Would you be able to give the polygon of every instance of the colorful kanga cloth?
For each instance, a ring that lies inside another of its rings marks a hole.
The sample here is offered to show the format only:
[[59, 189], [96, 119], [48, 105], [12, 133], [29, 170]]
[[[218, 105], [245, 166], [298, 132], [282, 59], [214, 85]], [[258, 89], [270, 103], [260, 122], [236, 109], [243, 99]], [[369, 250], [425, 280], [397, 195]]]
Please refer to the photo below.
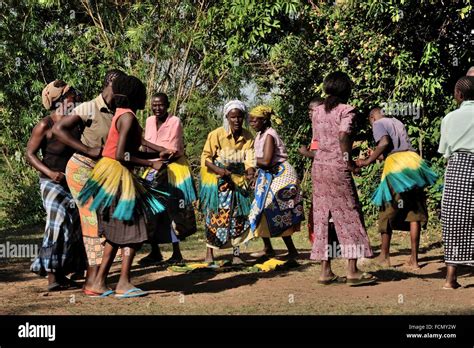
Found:
[[206, 216], [206, 221], [205, 219], [207, 243], [209, 247], [216, 248], [224, 248], [235, 247], [248, 241], [250, 224], [248, 218], [250, 207], [252, 201], [251, 192], [244, 175], [245, 171], [243, 163], [235, 163], [225, 166], [221, 163], [215, 160], [214, 164], [222, 168], [225, 168], [232, 172], [231, 178], [219, 178], [205, 167], [201, 167], [201, 185], [200, 198], [201, 206]]
[[300, 224], [304, 219], [303, 202], [296, 172], [290, 164], [285, 161], [268, 170], [260, 168], [257, 172], [257, 179], [255, 189], [255, 198], [252, 204], [249, 218], [251, 229], [256, 237], [279, 237], [288, 236], [295, 232], [300, 230]]

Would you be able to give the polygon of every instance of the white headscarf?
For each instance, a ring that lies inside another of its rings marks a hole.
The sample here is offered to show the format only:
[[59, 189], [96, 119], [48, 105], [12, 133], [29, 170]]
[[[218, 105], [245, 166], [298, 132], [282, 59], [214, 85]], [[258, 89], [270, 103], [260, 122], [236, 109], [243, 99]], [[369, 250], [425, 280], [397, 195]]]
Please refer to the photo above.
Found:
[[224, 129], [228, 132], [229, 132], [230, 128], [229, 123], [227, 118], [227, 114], [233, 109], [238, 109], [242, 111], [245, 115], [245, 121], [248, 122], [247, 117], [248, 119], [247, 110], [245, 105], [242, 101], [235, 99], [237, 100], [232, 100], [225, 104], [223, 111], [224, 111], [223, 124]]

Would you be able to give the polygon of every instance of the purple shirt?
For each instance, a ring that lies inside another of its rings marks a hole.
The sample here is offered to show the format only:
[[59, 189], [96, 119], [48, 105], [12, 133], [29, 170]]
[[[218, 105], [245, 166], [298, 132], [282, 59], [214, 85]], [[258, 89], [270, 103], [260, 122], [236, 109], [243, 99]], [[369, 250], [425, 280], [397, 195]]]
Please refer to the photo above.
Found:
[[383, 136], [389, 136], [391, 140], [393, 145], [393, 149], [389, 153], [399, 152], [404, 151], [415, 151], [411, 144], [411, 143], [404, 125], [402, 122], [395, 118], [383, 117], [373, 123], [373, 134], [375, 142], [378, 143]]

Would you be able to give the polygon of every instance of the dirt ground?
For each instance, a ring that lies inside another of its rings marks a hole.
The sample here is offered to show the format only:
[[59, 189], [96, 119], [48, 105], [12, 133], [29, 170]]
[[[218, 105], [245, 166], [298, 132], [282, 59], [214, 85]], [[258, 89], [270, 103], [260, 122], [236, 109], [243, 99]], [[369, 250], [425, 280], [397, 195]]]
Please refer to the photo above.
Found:
[[[474, 314], [474, 279], [471, 267], [460, 268], [459, 282], [465, 287], [457, 290], [442, 290], [445, 269], [439, 231], [431, 229], [423, 234], [421, 259], [422, 269], [412, 272], [400, 268], [409, 253], [409, 236], [404, 233], [395, 233], [392, 246], [392, 268], [380, 269], [369, 262], [360, 267], [380, 278], [376, 285], [357, 287], [350, 287], [346, 284], [323, 286], [316, 283], [320, 266], [309, 259], [310, 248], [305, 231], [295, 235], [295, 243], [300, 252], [299, 267], [286, 271], [273, 271], [266, 273], [251, 273], [242, 271], [222, 272], [206, 272], [186, 274], [169, 271], [163, 266], [140, 267], [136, 261], [147, 254], [147, 246], [138, 254], [133, 270], [133, 282], [141, 288], [150, 291], [149, 296], [135, 299], [97, 298], [86, 298], [79, 289], [54, 293], [45, 292], [47, 281], [28, 271], [31, 261], [27, 259], [0, 260], [0, 314], [145, 314], [304, 314]], [[42, 226], [28, 229], [0, 231], [0, 243], [41, 243]], [[189, 261], [203, 261], [205, 244], [202, 231], [182, 243], [183, 255]], [[262, 241], [254, 241], [243, 251], [243, 257], [249, 260], [249, 253], [261, 249]], [[337, 259], [334, 263], [335, 274], [344, 275], [345, 262]], [[119, 265], [115, 264], [112, 269], [109, 285], [113, 286], [118, 279]], [[371, 230], [369, 234], [376, 253], [379, 237]], [[273, 246], [281, 253], [285, 252], [283, 243], [276, 239]], [[230, 251], [218, 253], [219, 258], [230, 257]], [[167, 245], [163, 250], [164, 257], [172, 255]]]

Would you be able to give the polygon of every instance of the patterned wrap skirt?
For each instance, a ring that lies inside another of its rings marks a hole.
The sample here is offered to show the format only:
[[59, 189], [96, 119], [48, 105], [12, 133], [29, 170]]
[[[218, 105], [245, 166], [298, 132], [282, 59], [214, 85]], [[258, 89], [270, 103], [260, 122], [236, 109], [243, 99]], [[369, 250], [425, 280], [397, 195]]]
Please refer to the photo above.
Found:
[[70, 193], [66, 187], [49, 179], [44, 178], [40, 178], [40, 189], [44, 208], [47, 214], [46, 223], [43, 241], [38, 255], [31, 266], [31, 271], [43, 276], [50, 272], [54, 273], [60, 272], [66, 275], [70, 273], [85, 271], [86, 267], [86, 257], [84, 247], [82, 240], [81, 229], [77, 207]]
[[[88, 266], [97, 266], [101, 264], [103, 256], [105, 238], [99, 236], [99, 227], [98, 218], [95, 210], [90, 210], [92, 198], [81, 206], [78, 199], [79, 194], [89, 178], [92, 171], [97, 162], [83, 155], [75, 153], [68, 162], [66, 168], [66, 180], [71, 193], [77, 205], [81, 224], [82, 236], [86, 252]], [[120, 248], [114, 261], [121, 261], [121, 250]]]
[[249, 217], [251, 230], [255, 237], [283, 237], [292, 235], [295, 232], [300, 230], [301, 223], [304, 219], [303, 201], [296, 171], [289, 163], [285, 161], [268, 170], [262, 169], [258, 169], [255, 190], [255, 197], [253, 201]]
[[205, 168], [201, 168], [200, 203], [205, 215], [205, 219], [207, 246], [211, 248], [222, 249], [238, 246], [246, 242], [251, 238], [250, 231], [250, 225], [248, 217], [252, 200], [251, 197], [251, 191], [246, 181], [244, 174], [245, 172], [243, 163], [235, 163], [225, 166], [221, 163], [215, 160], [214, 164], [222, 168], [228, 169], [232, 174], [230, 178], [219, 178]]
[[474, 264], [474, 154], [465, 152], [455, 152], [449, 159], [445, 175], [445, 182], [442, 201], [441, 216], [442, 229], [445, 253], [445, 262], [453, 264]]

